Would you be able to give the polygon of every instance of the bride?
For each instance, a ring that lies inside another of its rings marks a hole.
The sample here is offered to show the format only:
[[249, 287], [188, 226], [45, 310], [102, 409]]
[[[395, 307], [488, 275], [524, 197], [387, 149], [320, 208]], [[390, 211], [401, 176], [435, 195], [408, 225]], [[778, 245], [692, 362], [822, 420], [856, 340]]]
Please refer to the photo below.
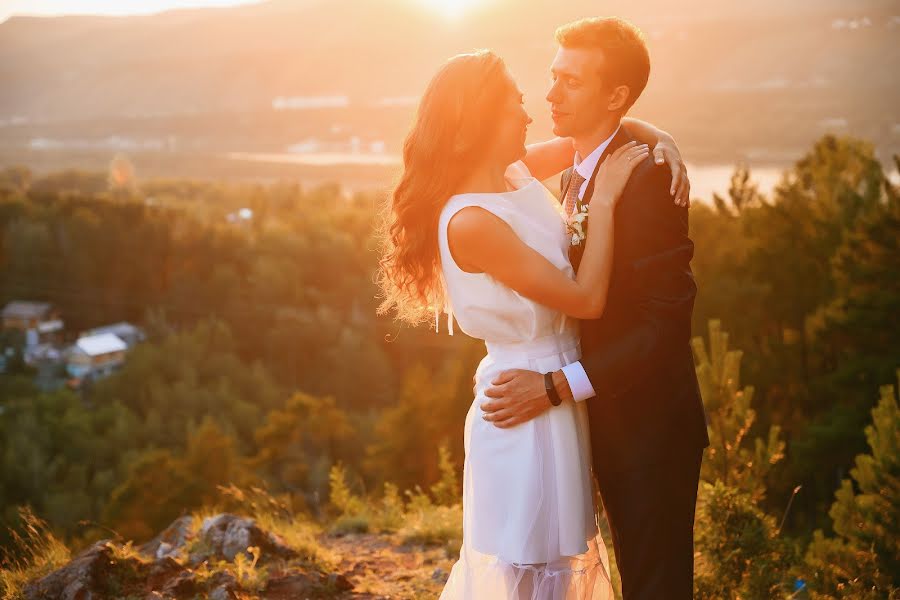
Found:
[[[613, 599], [608, 555], [598, 528], [586, 403], [569, 401], [549, 406], [543, 414], [513, 427], [499, 428], [483, 418], [484, 391], [498, 372], [515, 367], [548, 373], [580, 358], [578, 319], [596, 318], [603, 312], [612, 265], [614, 207], [634, 167], [650, 155], [650, 144], [667, 135], [634, 118], [623, 121], [633, 134], [649, 144], [628, 143], [611, 154], [600, 167], [589, 206], [589, 231], [577, 277], [567, 255], [571, 238], [558, 200], [539, 182], [572, 164], [572, 142], [562, 138], [525, 148], [526, 130], [531, 120], [522, 103], [523, 97], [501, 58], [487, 50], [452, 57], [438, 71], [426, 89], [403, 150], [404, 172], [387, 203], [378, 278], [383, 300], [379, 312], [396, 311], [398, 319], [418, 325], [445, 309], [451, 329], [454, 315], [463, 333], [484, 340], [488, 351], [475, 372], [475, 395], [464, 424], [463, 542], [441, 596], [441, 600], [564, 599]], [[488, 236], [494, 248], [503, 247], [503, 253], [483, 251]], [[680, 163], [680, 156], [669, 147], [671, 156]]]

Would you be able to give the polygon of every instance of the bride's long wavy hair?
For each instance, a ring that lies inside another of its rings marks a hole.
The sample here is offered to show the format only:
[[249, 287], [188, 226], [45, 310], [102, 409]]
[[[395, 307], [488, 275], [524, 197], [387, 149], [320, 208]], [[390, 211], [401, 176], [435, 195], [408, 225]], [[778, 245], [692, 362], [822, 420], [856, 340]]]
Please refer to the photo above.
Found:
[[498, 117], [514, 87], [502, 59], [489, 49], [453, 56], [443, 64], [428, 85], [421, 99], [413, 125], [405, 139], [403, 147], [403, 170], [399, 180], [384, 204], [378, 229], [380, 258], [376, 281], [380, 289], [379, 315], [396, 309], [396, 319], [415, 325], [433, 318], [433, 310], [443, 308], [446, 293], [441, 283], [438, 238], [438, 221], [441, 210], [466, 176], [488, 156]]

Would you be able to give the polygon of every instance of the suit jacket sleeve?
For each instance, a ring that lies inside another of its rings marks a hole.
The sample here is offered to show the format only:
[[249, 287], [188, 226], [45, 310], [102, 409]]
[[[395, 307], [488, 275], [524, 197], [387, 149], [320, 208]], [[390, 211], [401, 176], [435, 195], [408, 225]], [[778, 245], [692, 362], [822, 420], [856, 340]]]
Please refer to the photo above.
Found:
[[[671, 173], [667, 166], [654, 166], [632, 178], [623, 193], [632, 195], [621, 200], [615, 219], [630, 220], [625, 228], [632, 239], [615, 241], [614, 256], [618, 269], [625, 269], [617, 279], [629, 288], [625, 300], [628, 306], [609, 315], [609, 319], [627, 319], [627, 324], [611, 323], [617, 333], [615, 343], [601, 344], [581, 359], [599, 399], [612, 399], [625, 393], [648, 376], [660, 376], [676, 353], [683, 353], [690, 340], [692, 310], [697, 288], [689, 264], [695, 247], [688, 236], [687, 208], [676, 206], [669, 192]], [[615, 252], [624, 251], [624, 262], [616, 261]]]

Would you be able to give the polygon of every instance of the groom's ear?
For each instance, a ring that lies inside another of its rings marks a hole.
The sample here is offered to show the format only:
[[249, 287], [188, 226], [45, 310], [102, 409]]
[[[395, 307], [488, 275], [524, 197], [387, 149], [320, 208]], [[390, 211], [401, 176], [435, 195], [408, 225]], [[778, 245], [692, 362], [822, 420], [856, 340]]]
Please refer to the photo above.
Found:
[[608, 99], [607, 109], [611, 112], [625, 112], [631, 92], [629, 87], [623, 84], [614, 87]]

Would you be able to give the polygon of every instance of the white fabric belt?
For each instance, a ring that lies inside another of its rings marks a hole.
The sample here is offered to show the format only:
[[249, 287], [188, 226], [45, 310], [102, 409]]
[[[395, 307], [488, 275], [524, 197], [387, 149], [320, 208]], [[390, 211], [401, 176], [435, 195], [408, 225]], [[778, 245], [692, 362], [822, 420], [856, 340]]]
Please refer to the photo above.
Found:
[[496, 359], [502, 357], [531, 359], [560, 354], [579, 348], [579, 338], [568, 332], [553, 334], [533, 339], [514, 342], [485, 342], [489, 355]]

